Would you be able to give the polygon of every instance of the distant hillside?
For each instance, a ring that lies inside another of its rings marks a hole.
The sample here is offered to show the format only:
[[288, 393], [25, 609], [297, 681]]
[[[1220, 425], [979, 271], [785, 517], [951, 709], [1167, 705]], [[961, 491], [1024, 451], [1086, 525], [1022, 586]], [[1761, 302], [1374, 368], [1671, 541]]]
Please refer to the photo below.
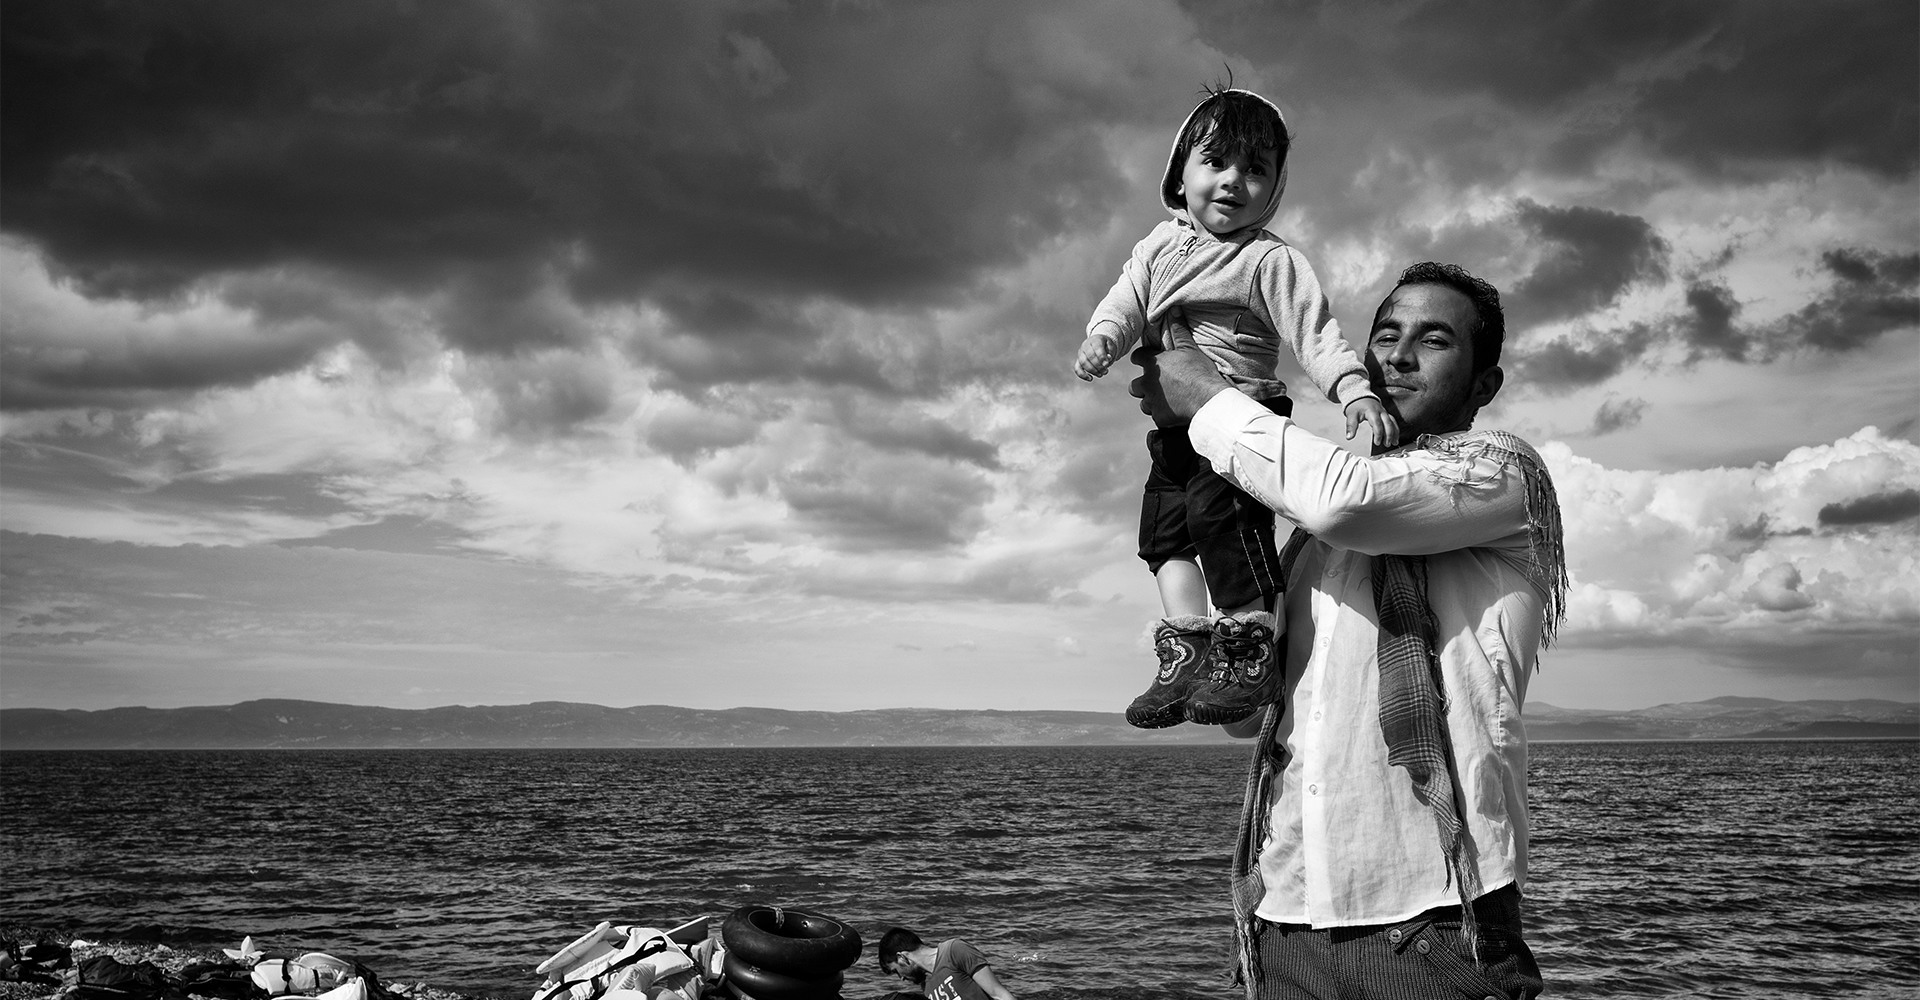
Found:
[[1130, 728], [1121, 714], [1060, 711], [978, 711], [899, 709], [846, 712], [814, 712], [761, 708], [704, 710], [655, 705], [615, 708], [589, 704], [549, 702], [512, 706], [457, 706], [411, 710], [274, 699], [225, 706], [170, 709], [123, 708], [94, 711], [30, 709], [0, 709], [0, 749], [63, 748], [389, 748], [842, 746], [1229, 743], [1216, 727], [1187, 727], [1151, 732]]
[[1531, 740], [1666, 740], [1755, 738], [1920, 738], [1920, 704], [1868, 699], [1846, 701], [1822, 700], [1788, 702], [1752, 697], [1722, 697], [1699, 702], [1667, 704], [1632, 711], [1574, 710], [1536, 702], [1528, 705], [1525, 712], [1526, 729]]
[[[20, 708], [0, 709], [0, 749], [677, 747], [814, 746], [1195, 744], [1231, 742], [1216, 728], [1188, 726], [1156, 731], [1134, 730], [1120, 713], [895, 709], [846, 712], [809, 712], [762, 708], [704, 710], [662, 706], [608, 707], [588, 704], [549, 702], [512, 706], [457, 706], [412, 710], [273, 699], [224, 706], [169, 709], [121, 708], [93, 711]], [[1527, 731], [1533, 740], [1653, 740], [1733, 738], [1920, 738], [1920, 704], [1874, 700], [1785, 702], [1748, 698], [1724, 698], [1630, 711], [1571, 710], [1537, 702], [1526, 711]]]

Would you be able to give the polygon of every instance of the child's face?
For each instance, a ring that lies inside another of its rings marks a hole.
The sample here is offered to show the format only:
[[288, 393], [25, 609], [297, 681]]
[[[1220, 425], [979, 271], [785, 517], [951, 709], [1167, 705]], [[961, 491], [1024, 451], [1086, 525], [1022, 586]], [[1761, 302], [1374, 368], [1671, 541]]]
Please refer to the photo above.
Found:
[[1271, 149], [1260, 150], [1251, 161], [1245, 155], [1230, 157], [1213, 146], [1197, 142], [1189, 153], [1183, 169], [1180, 192], [1193, 219], [1215, 234], [1225, 234], [1251, 225], [1264, 215], [1276, 181], [1276, 152]]

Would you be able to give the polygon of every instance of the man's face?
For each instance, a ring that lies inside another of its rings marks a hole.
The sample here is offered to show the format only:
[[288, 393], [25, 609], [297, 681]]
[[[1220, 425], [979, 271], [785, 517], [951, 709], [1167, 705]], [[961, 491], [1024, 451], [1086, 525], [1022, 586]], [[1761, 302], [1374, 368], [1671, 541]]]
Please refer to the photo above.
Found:
[[1421, 434], [1437, 434], [1467, 429], [1480, 407], [1491, 401], [1503, 378], [1498, 367], [1474, 375], [1472, 334], [1478, 321], [1472, 302], [1461, 293], [1441, 285], [1408, 285], [1395, 289], [1377, 310], [1364, 359], [1386, 410], [1401, 421], [1403, 442]]
[[927, 977], [926, 971], [920, 968], [909, 959], [904, 953], [895, 957], [893, 961], [889, 964], [888, 971], [896, 977], [917, 985], [923, 985]]

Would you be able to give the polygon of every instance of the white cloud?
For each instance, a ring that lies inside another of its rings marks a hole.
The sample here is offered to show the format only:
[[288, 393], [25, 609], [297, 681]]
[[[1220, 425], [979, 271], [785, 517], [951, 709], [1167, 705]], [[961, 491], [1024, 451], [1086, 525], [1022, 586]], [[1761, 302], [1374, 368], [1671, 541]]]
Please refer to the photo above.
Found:
[[1920, 620], [1920, 519], [1909, 517], [1887, 523], [1832, 525], [1822, 523], [1821, 510], [1870, 496], [1920, 488], [1920, 445], [1886, 437], [1870, 426], [1829, 445], [1796, 449], [1777, 464], [1664, 473], [1607, 469], [1556, 443], [1545, 450], [1562, 501], [1574, 587], [1567, 638], [1582, 645], [1681, 637], [1707, 648], [1730, 640], [1734, 629], [1743, 645], [1770, 634], [1786, 642], [1809, 626], [1911, 636]]

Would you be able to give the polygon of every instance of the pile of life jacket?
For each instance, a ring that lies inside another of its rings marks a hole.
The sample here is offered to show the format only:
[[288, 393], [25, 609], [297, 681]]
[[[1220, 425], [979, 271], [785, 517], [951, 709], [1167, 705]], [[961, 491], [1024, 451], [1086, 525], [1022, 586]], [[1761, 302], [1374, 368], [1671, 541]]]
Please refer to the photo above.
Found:
[[702, 940], [690, 944], [674, 939], [675, 932], [602, 922], [537, 967], [535, 971], [546, 977], [543, 985], [532, 994], [534, 1000], [703, 1000], [714, 962], [712, 941]]
[[534, 970], [547, 978], [530, 1000], [839, 1000], [844, 970], [856, 962], [862, 947], [858, 931], [844, 922], [813, 912], [759, 903], [737, 909], [720, 924], [718, 937], [711, 934], [711, 918], [697, 918], [670, 930], [602, 922]]

